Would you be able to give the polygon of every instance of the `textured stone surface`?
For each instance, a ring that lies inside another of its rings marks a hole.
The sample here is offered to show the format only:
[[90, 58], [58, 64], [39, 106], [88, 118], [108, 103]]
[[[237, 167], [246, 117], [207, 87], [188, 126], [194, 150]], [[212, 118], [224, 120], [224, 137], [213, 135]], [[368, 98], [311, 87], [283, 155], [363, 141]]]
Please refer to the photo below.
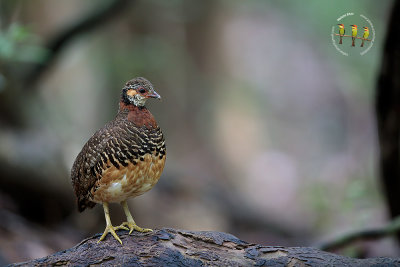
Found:
[[226, 233], [205, 231], [200, 232], [171, 229], [160, 229], [150, 233], [140, 233], [136, 232], [130, 235], [125, 231], [117, 232], [124, 245], [120, 245], [110, 234], [104, 241], [97, 244], [100, 234], [94, 236], [84, 240], [74, 247], [54, 254], [47, 257], [13, 265], [16, 266], [37, 266], [41, 265], [64, 266], [94, 266], [98, 265], [109, 266], [400, 266], [400, 259], [383, 258], [357, 259], [350, 258], [322, 251], [309, 247], [292, 247], [264, 246], [245, 242], [232, 235]]

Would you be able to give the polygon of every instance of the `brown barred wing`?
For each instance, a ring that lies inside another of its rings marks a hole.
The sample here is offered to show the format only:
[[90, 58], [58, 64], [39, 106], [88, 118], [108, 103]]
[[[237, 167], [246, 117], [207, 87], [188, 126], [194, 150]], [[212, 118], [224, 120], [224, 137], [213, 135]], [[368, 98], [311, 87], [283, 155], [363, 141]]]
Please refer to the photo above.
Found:
[[91, 190], [95, 185], [98, 180], [102, 178], [102, 172], [113, 165], [118, 169], [127, 165], [129, 161], [133, 161], [141, 156], [141, 148], [144, 144], [144, 140], [139, 137], [138, 129], [133, 125], [126, 121], [112, 121], [95, 133], [84, 146], [74, 163], [71, 173], [71, 177], [74, 189], [78, 199], [78, 210], [82, 211], [87, 207], [92, 207], [96, 204], [91, 201]]

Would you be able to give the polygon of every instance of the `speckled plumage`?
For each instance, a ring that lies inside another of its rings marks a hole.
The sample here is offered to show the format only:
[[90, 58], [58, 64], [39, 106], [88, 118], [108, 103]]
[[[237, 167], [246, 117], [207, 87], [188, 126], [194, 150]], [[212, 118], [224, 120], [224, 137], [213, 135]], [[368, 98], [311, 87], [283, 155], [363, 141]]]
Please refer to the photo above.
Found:
[[[131, 197], [137, 196], [151, 189], [157, 182], [164, 167], [166, 156], [166, 149], [163, 135], [154, 118], [145, 106], [134, 106], [132, 98], [136, 96], [141, 88], [152, 88], [152, 84], [143, 78], [136, 78], [126, 83], [122, 91], [120, 106], [117, 116], [94, 134], [84, 146], [74, 162], [71, 173], [71, 179], [78, 202], [78, 210], [82, 211], [88, 207], [92, 207], [97, 203], [121, 202]], [[128, 90], [133, 90], [132, 97], [126, 94]], [[153, 97], [145, 93], [141, 97]]]

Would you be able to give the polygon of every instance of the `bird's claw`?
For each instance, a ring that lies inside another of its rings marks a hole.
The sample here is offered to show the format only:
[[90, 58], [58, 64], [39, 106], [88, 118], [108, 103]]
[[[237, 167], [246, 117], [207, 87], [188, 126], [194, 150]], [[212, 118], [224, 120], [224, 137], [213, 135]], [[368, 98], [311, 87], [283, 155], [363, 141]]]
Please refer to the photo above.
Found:
[[121, 225], [114, 228], [116, 230], [125, 230], [129, 231], [129, 228], [125, 227], [124, 224], [121, 224]]
[[[107, 225], [104, 232], [100, 238], [97, 243], [98, 243], [103, 240], [104, 240], [104, 239], [108, 233], [111, 233], [118, 242], [122, 245], [122, 241], [121, 240], [116, 233], [115, 230], [121, 229], [123, 228], [119, 228], [120, 226], [114, 228], [112, 225]], [[127, 230], [129, 230], [126, 227], [124, 228]]]
[[129, 234], [130, 234], [134, 231], [133, 230], [144, 233], [148, 232], [152, 232], [154, 230], [147, 228], [142, 228], [136, 225], [136, 223], [132, 222], [123, 222], [121, 225], [115, 228], [116, 230], [119, 229], [129, 230]]

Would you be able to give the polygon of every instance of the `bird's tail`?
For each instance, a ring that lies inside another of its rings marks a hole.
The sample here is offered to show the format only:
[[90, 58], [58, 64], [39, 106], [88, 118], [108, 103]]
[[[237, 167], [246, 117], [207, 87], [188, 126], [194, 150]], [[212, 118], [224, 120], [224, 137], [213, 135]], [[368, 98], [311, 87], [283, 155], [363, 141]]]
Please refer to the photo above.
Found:
[[97, 204], [91, 201], [86, 198], [81, 198], [81, 197], [77, 199], [78, 209], [79, 212], [83, 212], [87, 207], [92, 208]]
[[340, 36], [339, 44], [342, 44], [342, 36]]
[[360, 47], [363, 47], [364, 45], [364, 39], [363, 39]]
[[355, 45], [355, 38], [353, 36], [352, 41], [352, 47], [356, 46]]

